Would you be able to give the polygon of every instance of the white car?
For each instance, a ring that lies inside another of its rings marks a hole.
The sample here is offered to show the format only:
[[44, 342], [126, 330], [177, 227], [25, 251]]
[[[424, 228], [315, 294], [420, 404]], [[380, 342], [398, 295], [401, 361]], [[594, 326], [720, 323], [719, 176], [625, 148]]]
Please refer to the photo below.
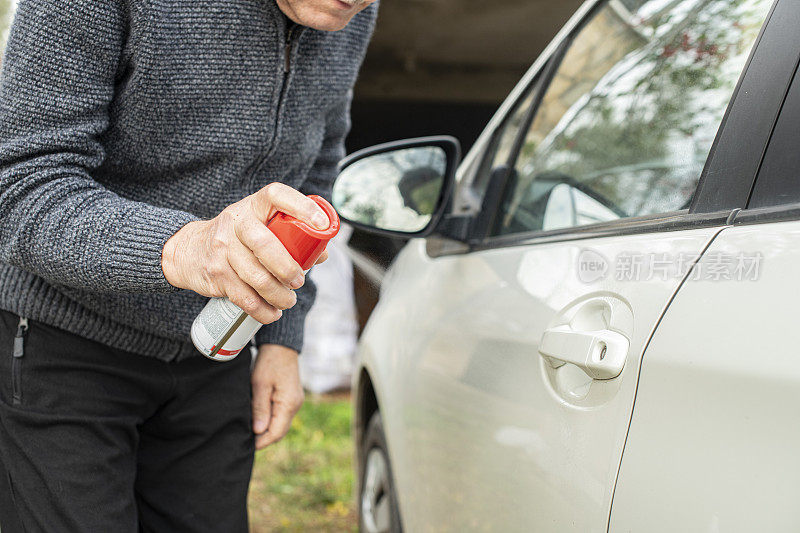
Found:
[[412, 237], [387, 273], [380, 300], [361, 339], [354, 390], [361, 526], [364, 531], [542, 531], [565, 532], [626, 531], [800, 531], [800, 133], [800, 78], [795, 77], [800, 53], [800, 2], [793, 0], [591, 0], [583, 6], [529, 70], [460, 165], [457, 142], [445, 136], [386, 144], [351, 155], [344, 163], [332, 197], [342, 216], [361, 229]]

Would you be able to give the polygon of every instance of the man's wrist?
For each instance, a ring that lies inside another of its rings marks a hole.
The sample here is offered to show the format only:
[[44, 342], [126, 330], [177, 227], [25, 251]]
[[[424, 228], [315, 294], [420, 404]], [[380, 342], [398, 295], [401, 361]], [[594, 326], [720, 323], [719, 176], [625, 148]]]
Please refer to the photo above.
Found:
[[312, 285], [307, 281], [306, 285], [297, 291], [298, 302], [294, 307], [284, 310], [282, 317], [277, 321], [265, 326], [258, 331], [255, 336], [255, 343], [257, 347], [264, 345], [279, 345], [293, 350], [299, 353], [303, 346], [304, 328], [304, 324], [307, 312], [304, 308], [308, 303], [303, 301], [305, 294]]
[[175, 267], [175, 258], [174, 260], [176, 244], [175, 242], [177, 233], [168, 239], [164, 246], [162, 251], [161, 264], [163, 274], [166, 280], [173, 286], [177, 286], [177, 273]]
[[177, 265], [177, 254], [183, 240], [187, 232], [192, 231], [194, 227], [202, 221], [193, 221], [183, 226], [167, 240], [162, 250], [161, 265], [163, 274], [168, 283], [179, 288], [183, 288], [181, 283], [180, 270]]
[[294, 349], [290, 347], [278, 344], [265, 343], [267, 344], [258, 345], [257, 350], [260, 357], [262, 353], [268, 356], [276, 355], [274, 356], [294, 357], [298, 357], [299, 353]]

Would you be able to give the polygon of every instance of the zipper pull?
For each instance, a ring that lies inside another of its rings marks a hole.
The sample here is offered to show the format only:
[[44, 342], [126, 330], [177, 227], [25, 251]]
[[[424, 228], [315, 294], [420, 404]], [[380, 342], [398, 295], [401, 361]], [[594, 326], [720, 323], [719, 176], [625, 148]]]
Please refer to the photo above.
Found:
[[19, 358], [23, 357], [24, 353], [24, 337], [25, 333], [28, 328], [28, 318], [21, 317], [19, 322], [17, 331], [14, 339], [13, 356], [15, 358]]
[[297, 28], [297, 24], [293, 24], [289, 29], [285, 40], [284, 59], [284, 74], [288, 74], [290, 70], [291, 66], [291, 54]]

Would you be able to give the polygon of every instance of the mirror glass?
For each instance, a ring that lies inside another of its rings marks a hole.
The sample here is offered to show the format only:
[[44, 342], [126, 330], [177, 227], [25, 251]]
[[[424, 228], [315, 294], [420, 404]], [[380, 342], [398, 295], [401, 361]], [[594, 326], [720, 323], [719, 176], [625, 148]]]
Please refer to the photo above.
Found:
[[332, 196], [333, 204], [341, 216], [351, 221], [381, 229], [409, 233], [421, 232], [429, 224], [442, 192], [447, 164], [446, 152], [441, 148], [434, 146], [423, 146], [396, 150], [368, 156], [353, 163], [342, 171], [334, 184]]

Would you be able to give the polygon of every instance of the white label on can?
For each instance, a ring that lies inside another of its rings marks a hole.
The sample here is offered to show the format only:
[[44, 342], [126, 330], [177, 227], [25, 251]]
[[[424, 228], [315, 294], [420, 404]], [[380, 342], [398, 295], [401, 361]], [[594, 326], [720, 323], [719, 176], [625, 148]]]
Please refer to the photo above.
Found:
[[[235, 358], [244, 347], [248, 344], [255, 334], [263, 325], [255, 319], [247, 315], [241, 323], [215, 355], [211, 357], [211, 352], [215, 349], [216, 345], [244, 313], [239, 307], [234, 304], [227, 298], [212, 298], [193, 322], [190, 334], [195, 347], [206, 356], [217, 361], [228, 361]], [[304, 275], [308, 273], [310, 269], [304, 271]]]
[[226, 361], [235, 358], [238, 354], [248, 343], [262, 324], [251, 317], [245, 315], [244, 321], [231, 335], [215, 356], [210, 355], [220, 340], [244, 313], [241, 309], [226, 298], [212, 298], [192, 324], [191, 337], [194, 345], [205, 355], [219, 361]]
[[234, 304], [227, 298], [212, 298], [199, 316], [203, 326], [213, 339], [221, 339], [233, 323], [238, 319], [242, 312], [240, 308]]

